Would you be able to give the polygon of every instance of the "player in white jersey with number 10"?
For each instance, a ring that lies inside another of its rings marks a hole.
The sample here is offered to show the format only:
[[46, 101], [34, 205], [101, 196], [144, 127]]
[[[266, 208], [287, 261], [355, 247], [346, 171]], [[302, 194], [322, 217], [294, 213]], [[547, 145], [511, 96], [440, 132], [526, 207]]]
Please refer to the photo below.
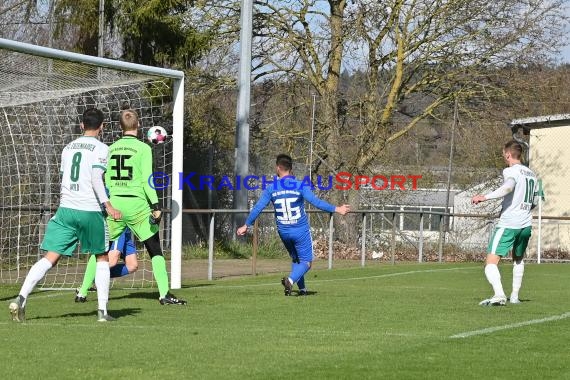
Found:
[[501, 215], [488, 246], [486, 259], [485, 274], [494, 291], [494, 297], [482, 301], [480, 305], [504, 306], [507, 300], [502, 285], [498, 264], [501, 257], [506, 257], [512, 249], [513, 265], [513, 275], [512, 292], [510, 298], [511, 303], [519, 303], [519, 293], [524, 272], [524, 264], [523, 259], [531, 234], [532, 216], [531, 211], [535, 204], [537, 189], [537, 178], [534, 172], [521, 163], [522, 145], [513, 139], [504, 145], [503, 156], [508, 166], [503, 171], [504, 182], [502, 186], [487, 195], [477, 195], [472, 198], [472, 203], [476, 204], [491, 199], [503, 198]]
[[67, 145], [62, 152], [60, 169], [61, 181], [60, 204], [55, 214], [47, 224], [46, 231], [41, 247], [47, 253], [30, 268], [18, 296], [8, 307], [14, 321], [22, 323], [25, 319], [25, 310], [27, 298], [36, 285], [59, 260], [63, 256], [72, 256], [80, 243], [82, 253], [96, 255], [97, 269], [95, 280], [97, 285], [98, 305], [98, 321], [105, 322], [114, 319], [107, 314], [110, 275], [107, 251], [108, 247], [108, 230], [103, 210], [111, 217], [117, 219], [121, 217], [121, 213], [112, 207], [106, 194], [103, 179], [107, 166], [108, 147], [97, 139], [103, 128], [104, 115], [99, 109], [91, 108], [84, 111], [81, 124], [84, 134]]

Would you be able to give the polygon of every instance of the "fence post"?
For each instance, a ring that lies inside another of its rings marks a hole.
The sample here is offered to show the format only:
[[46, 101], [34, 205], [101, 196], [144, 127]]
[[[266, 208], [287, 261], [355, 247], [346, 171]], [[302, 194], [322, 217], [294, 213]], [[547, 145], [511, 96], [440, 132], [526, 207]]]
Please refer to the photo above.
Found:
[[419, 241], [419, 249], [418, 247], [419, 253], [418, 258], [418, 262], [421, 263], [423, 262], [423, 242], [424, 238], [423, 233], [423, 229], [424, 215], [421, 211], [420, 214], [420, 219], [419, 234], [420, 232]]
[[254, 223], [253, 230], [252, 254], [252, 276], [256, 276], [256, 264], [258, 249], [259, 238], [258, 223], [258, 219], [256, 219]]
[[363, 213], [362, 229], [361, 244], [361, 266], [363, 267], [365, 266], [365, 262], [366, 242], [366, 223], [367, 217], [366, 219], [367, 214]]
[[537, 264], [541, 264], [541, 248], [542, 228], [542, 194], [540, 194], [542, 191], [542, 184], [541, 180], [539, 180], [538, 209], [538, 228], [537, 249]]
[[443, 223], [444, 221], [444, 217], [441, 213], [439, 216], [439, 224], [440, 222], [439, 229], [439, 235], [438, 254], [438, 259], [441, 264], [442, 260], [443, 242], [444, 227]]
[[332, 269], [333, 253], [333, 239], [334, 219], [334, 214], [330, 214], [329, 227], [328, 256], [328, 269]]
[[394, 265], [395, 263], [395, 245], [396, 225], [396, 217], [397, 215], [395, 211], [392, 215], [392, 225], [391, 244], [391, 264]]
[[208, 280], [212, 281], [213, 277], [213, 271], [214, 249], [214, 233], [215, 217], [215, 213], [212, 213], [210, 219], [209, 233], [208, 244]]

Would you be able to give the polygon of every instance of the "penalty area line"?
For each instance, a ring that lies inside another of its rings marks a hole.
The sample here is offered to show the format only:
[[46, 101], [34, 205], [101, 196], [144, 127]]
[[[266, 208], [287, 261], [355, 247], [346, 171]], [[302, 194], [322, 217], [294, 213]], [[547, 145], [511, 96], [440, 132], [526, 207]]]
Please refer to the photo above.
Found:
[[504, 330], [531, 325], [545, 323], [553, 321], [557, 321], [565, 319], [570, 318], [570, 311], [562, 314], [544, 318], [525, 321], [506, 325], [500, 326], [491, 327], [483, 329], [470, 331], [457, 334], [450, 336], [451, 339], [465, 338], [478, 335], [482, 335]]

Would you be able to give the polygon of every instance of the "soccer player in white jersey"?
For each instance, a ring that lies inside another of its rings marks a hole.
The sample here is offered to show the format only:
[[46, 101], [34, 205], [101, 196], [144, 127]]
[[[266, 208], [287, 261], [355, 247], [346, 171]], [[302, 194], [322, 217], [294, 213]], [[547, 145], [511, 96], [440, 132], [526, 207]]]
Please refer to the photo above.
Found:
[[519, 303], [519, 291], [521, 287], [524, 271], [524, 264], [523, 259], [531, 234], [532, 215], [530, 210], [534, 207], [537, 189], [537, 178], [534, 172], [521, 163], [522, 147], [519, 142], [512, 140], [504, 144], [503, 155], [508, 167], [503, 170], [504, 183], [499, 188], [486, 195], [475, 195], [471, 202], [475, 204], [492, 199], [503, 198], [500, 218], [488, 246], [485, 270], [485, 276], [493, 288], [494, 294], [492, 298], [481, 301], [480, 305], [504, 306], [507, 300], [502, 285], [498, 264], [501, 258], [507, 256], [512, 248], [513, 267], [512, 292], [510, 296], [510, 303], [514, 304]]
[[103, 176], [107, 166], [108, 147], [97, 139], [103, 127], [104, 115], [99, 109], [89, 108], [83, 114], [81, 126], [84, 132], [82, 136], [71, 142], [63, 149], [60, 168], [61, 182], [60, 203], [58, 209], [47, 225], [46, 231], [41, 247], [47, 254], [32, 266], [22, 286], [18, 296], [8, 307], [14, 321], [22, 323], [25, 319], [25, 309], [28, 296], [36, 285], [59, 260], [61, 256], [72, 256], [80, 242], [82, 252], [97, 256], [97, 268], [95, 280], [97, 286], [98, 306], [98, 321], [103, 322], [114, 320], [106, 313], [109, 294], [110, 275], [107, 251], [108, 247], [108, 230], [103, 210], [112, 218], [121, 219], [121, 213], [113, 208], [107, 197], [103, 181]]

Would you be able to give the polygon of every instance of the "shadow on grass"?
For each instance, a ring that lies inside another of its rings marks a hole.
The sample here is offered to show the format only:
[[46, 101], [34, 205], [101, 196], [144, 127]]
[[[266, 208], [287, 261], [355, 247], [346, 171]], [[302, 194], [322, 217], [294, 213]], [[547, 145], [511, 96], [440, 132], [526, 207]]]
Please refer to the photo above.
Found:
[[[37, 316], [32, 318], [27, 318], [27, 320], [42, 320], [64, 318], [87, 317], [97, 317], [97, 310], [90, 310], [92, 311], [80, 312], [75, 312], [67, 313], [59, 315], [41, 316]], [[109, 314], [115, 318], [119, 318], [129, 316], [133, 316], [141, 313], [142, 309], [138, 308], [121, 308], [123, 309], [110, 310]]]
[[159, 294], [157, 290], [149, 292], [139, 291], [134, 291], [130, 293], [119, 296], [114, 296], [110, 297], [111, 300], [130, 299], [146, 299], [153, 300], [157, 302], [159, 298]]
[[182, 289], [202, 288], [203, 287], [215, 286], [217, 284], [211, 283], [204, 283], [202, 284], [184, 285], [181, 286]]
[[293, 290], [292, 293], [295, 294], [300, 297], [312, 296], [317, 295], [318, 292], [314, 291], [307, 291], [305, 295], [300, 294], [298, 290]]

